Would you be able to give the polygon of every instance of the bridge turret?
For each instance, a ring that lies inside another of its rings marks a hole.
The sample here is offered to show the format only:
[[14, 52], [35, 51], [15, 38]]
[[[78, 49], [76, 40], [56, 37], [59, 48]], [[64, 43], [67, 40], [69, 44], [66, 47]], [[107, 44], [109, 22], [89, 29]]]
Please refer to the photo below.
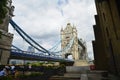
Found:
[[0, 7], [1, 5], [0, 10], [1, 10], [0, 13], [1, 14], [0, 17], [0, 37], [1, 35], [0, 40], [0, 64], [5, 65], [7, 64], [10, 56], [10, 52], [13, 36], [13, 34], [9, 33], [8, 34], [8, 29], [9, 21], [14, 15], [13, 16], [14, 6], [12, 4], [12, 0], [3, 0], [1, 1], [2, 5], [1, 3]]
[[78, 50], [78, 45], [77, 47], [78, 44], [77, 37], [78, 39], [77, 35], [77, 31], [75, 27], [76, 26], [71, 26], [71, 24], [69, 23], [67, 23], [66, 28], [61, 32], [64, 33], [60, 36], [62, 37], [61, 40], [62, 40], [61, 44], [61, 48], [64, 49], [69, 43], [70, 45], [71, 40], [74, 38], [73, 42], [72, 43], [71, 49], [70, 49], [66, 52], [64, 52], [62, 53], [64, 58], [65, 58], [69, 55], [72, 55], [73, 57], [73, 59], [77, 60], [75, 59], [79, 59]]
[[78, 36], [76, 27], [73, 25], [72, 27], [70, 23], [67, 23], [67, 25], [65, 29], [63, 31], [62, 29], [62, 33], [61, 37], [62, 35], [61, 42], [61, 48], [63, 49], [67, 47], [68, 48], [70, 48], [66, 51], [63, 51], [62, 54], [63, 58], [67, 58], [68, 55], [72, 55], [73, 59], [75, 60], [75, 64], [73, 65], [77, 66], [82, 65], [84, 62], [86, 66], [87, 64], [86, 59], [86, 55], [87, 51], [86, 53], [86, 47], [83, 42], [78, 39]]
[[14, 16], [13, 13], [15, 7], [12, 5], [12, 0], [2, 0], [2, 4], [1, 7], [2, 5], [1, 9], [1, 13], [0, 14], [1, 14], [0, 21], [0, 29], [4, 30], [4, 31], [8, 32], [8, 30], [9, 20]]

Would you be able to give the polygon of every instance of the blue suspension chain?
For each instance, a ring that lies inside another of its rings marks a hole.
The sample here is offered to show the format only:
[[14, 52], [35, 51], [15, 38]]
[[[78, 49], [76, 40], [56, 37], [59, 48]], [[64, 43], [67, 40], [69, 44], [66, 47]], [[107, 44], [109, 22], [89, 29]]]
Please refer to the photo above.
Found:
[[17, 28], [26, 36], [38, 46], [44, 50], [48, 53], [49, 51], [44, 48], [36, 42], [29, 36], [16, 24], [13, 20], [10, 20], [10, 24], [11, 22], [15, 25], [16, 25]]
[[14, 48], [15, 48], [20, 51], [24, 51], [19, 48], [13, 45], [11, 46]]
[[14, 23], [10, 22], [13, 27], [23, 39], [27, 42], [32, 46], [37, 49], [37, 50], [42, 52], [45, 53], [47, 52], [43, 51], [36, 47], [25, 38], [15, 26]]
[[[73, 43], [73, 39], [72, 41], [70, 40], [69, 44], [70, 45], [68, 45], [62, 50], [55, 52], [51, 52], [47, 50], [41, 46], [36, 42], [29, 36], [16, 24], [13, 20], [10, 20], [11, 25], [14, 27], [14, 28], [19, 34], [24, 40], [25, 38], [26, 43], [27, 41], [28, 43], [39, 51], [41, 51], [41, 52], [50, 54], [51, 53], [59, 53], [66, 50], [66, 49], [71, 48], [69, 47], [73, 44], [70, 44], [71, 43]], [[38, 46], [41, 48], [44, 49], [42, 50], [41, 50], [32, 44], [22, 35], [23, 34], [32, 41]], [[56, 45], [52, 48], [48, 50], [51, 50], [57, 47], [57, 45]], [[42, 51], [44, 50], [45, 50], [46, 51]], [[21, 33], [22, 31], [22, 34]]]

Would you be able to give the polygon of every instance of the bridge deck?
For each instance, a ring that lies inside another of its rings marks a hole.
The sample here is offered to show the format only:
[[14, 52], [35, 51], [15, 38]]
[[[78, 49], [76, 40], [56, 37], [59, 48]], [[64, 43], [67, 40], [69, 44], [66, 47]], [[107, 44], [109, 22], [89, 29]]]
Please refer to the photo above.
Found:
[[15, 51], [11, 51], [10, 59], [19, 59], [32, 60], [46, 61], [62, 62], [69, 62], [73, 63], [74, 61], [75, 60], [66, 59], [58, 57], [46, 55], [34, 55], [34, 53], [32, 54], [23, 53], [22, 51], [20, 52]]

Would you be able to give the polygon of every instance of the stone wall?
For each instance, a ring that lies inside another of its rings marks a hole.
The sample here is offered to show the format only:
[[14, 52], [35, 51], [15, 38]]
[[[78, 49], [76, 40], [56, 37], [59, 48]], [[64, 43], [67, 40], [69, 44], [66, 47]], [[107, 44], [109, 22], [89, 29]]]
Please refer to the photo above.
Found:
[[68, 45], [70, 41], [74, 38], [73, 44], [71, 48], [65, 52], [65, 50], [63, 54], [62, 52], [63, 57], [66, 58], [69, 56], [67, 55], [72, 55], [73, 59], [75, 60], [79, 60], [80, 56], [78, 50], [78, 42], [77, 31], [75, 26], [71, 26], [71, 25], [69, 22], [64, 30], [62, 28], [61, 31], [61, 48], [63, 49]]
[[13, 37], [13, 34], [9, 33], [5, 33], [7, 32], [0, 29], [0, 32], [2, 32], [0, 40], [0, 64], [4, 64], [3, 65], [7, 64], [10, 56], [10, 51]]
[[117, 4], [120, 4], [120, 1], [116, 0], [95, 0], [97, 12], [97, 15], [95, 16], [96, 24], [93, 28], [94, 28], [95, 37], [95, 41], [93, 41], [93, 45], [95, 61], [96, 68], [102, 70], [107, 70], [113, 73], [118, 74], [120, 75], [120, 63], [119, 65], [120, 59], [120, 48], [119, 50], [120, 46], [120, 18], [119, 11], [120, 13], [119, 9], [120, 10]]

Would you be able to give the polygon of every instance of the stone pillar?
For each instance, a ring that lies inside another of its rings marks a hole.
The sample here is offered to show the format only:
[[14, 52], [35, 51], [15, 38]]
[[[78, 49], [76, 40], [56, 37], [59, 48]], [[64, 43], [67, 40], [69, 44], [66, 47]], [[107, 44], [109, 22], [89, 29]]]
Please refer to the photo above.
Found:
[[5, 65], [7, 64], [9, 60], [10, 54], [11, 45], [13, 37], [13, 34], [9, 33], [7, 33], [7, 32], [0, 29], [1, 34], [0, 41], [0, 64]]
[[2, 7], [8, 12], [4, 13], [5, 16], [6, 17], [1, 20], [3, 21], [0, 25], [0, 64], [5, 65], [8, 63], [10, 55], [10, 51], [13, 38], [13, 34], [9, 33], [8, 32], [9, 21], [14, 15], [13, 16], [14, 6], [12, 4], [12, 0], [7, 0], [6, 4], [7, 5]]
[[73, 54], [75, 60], [79, 60], [79, 56], [78, 47], [78, 39], [77, 34], [77, 30], [74, 26], [73, 28], [73, 32], [74, 40], [73, 46], [73, 50], [72, 54]]

